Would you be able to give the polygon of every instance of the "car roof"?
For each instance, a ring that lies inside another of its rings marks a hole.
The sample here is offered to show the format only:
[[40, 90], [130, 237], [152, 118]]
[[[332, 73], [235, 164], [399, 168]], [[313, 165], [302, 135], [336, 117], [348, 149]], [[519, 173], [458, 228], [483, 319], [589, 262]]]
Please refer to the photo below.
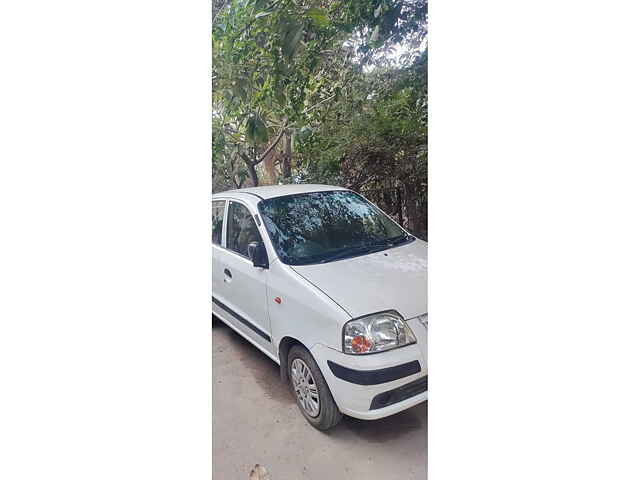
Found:
[[289, 184], [287, 185], [281, 185], [263, 186], [239, 189], [215, 193], [212, 197], [223, 197], [238, 194], [244, 194], [262, 199], [266, 199], [295, 194], [315, 192], [341, 190], [348, 190], [343, 187], [315, 184]]

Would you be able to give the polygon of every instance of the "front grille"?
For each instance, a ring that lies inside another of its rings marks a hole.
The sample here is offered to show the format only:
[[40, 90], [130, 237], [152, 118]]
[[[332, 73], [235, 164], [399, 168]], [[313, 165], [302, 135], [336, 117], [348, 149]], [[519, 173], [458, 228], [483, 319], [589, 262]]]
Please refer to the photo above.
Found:
[[371, 403], [370, 410], [380, 409], [415, 396], [427, 391], [427, 376], [414, 381], [392, 390], [378, 394], [373, 399]]

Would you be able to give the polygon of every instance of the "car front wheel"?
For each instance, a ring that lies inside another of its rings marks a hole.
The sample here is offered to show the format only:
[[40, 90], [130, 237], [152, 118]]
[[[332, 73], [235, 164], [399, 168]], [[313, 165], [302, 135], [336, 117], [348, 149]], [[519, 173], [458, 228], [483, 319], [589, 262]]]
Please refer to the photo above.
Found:
[[312, 426], [320, 430], [327, 430], [340, 422], [342, 415], [335, 402], [320, 370], [310, 353], [303, 347], [297, 345], [291, 348], [288, 358], [288, 370], [290, 384], [298, 405], [302, 413]]

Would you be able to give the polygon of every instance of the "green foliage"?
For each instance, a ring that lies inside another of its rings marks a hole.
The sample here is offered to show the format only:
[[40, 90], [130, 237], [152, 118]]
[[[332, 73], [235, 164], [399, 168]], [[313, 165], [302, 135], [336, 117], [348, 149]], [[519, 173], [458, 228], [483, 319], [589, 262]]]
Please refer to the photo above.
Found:
[[250, 142], [259, 143], [265, 143], [268, 139], [267, 127], [263, 121], [259, 116], [255, 114], [251, 114], [247, 119], [246, 126], [246, 137]]
[[[343, 100], [317, 112], [307, 129], [297, 148], [300, 156], [299, 177], [302, 182], [337, 183], [364, 193], [408, 225], [417, 235], [426, 236], [426, 224], [421, 219], [426, 218], [427, 136], [426, 65], [426, 50], [408, 67], [378, 68], [354, 77], [354, 81], [345, 92]], [[396, 196], [398, 190], [403, 202], [399, 205]]]
[[426, 204], [426, 120], [427, 116], [426, 69], [426, 0], [214, 0], [212, 36], [213, 60], [213, 133], [212, 138], [214, 189], [236, 188], [251, 183], [309, 181], [347, 185], [354, 189], [370, 192], [401, 188], [411, 199], [397, 213], [406, 219], [414, 209]]
[[324, 28], [329, 26], [331, 22], [327, 16], [326, 12], [322, 9], [318, 8], [310, 8], [305, 12], [305, 16], [311, 19], [315, 26], [320, 28]]

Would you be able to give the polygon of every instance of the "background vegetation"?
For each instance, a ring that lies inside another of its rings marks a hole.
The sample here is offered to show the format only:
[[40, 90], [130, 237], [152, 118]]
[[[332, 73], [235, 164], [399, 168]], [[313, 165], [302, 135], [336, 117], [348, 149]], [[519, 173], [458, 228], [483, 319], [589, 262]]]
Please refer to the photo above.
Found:
[[213, 55], [213, 192], [249, 186], [285, 183], [324, 183], [345, 186], [361, 193], [384, 209], [416, 235], [426, 239], [427, 157], [427, 0], [213, 0]]

